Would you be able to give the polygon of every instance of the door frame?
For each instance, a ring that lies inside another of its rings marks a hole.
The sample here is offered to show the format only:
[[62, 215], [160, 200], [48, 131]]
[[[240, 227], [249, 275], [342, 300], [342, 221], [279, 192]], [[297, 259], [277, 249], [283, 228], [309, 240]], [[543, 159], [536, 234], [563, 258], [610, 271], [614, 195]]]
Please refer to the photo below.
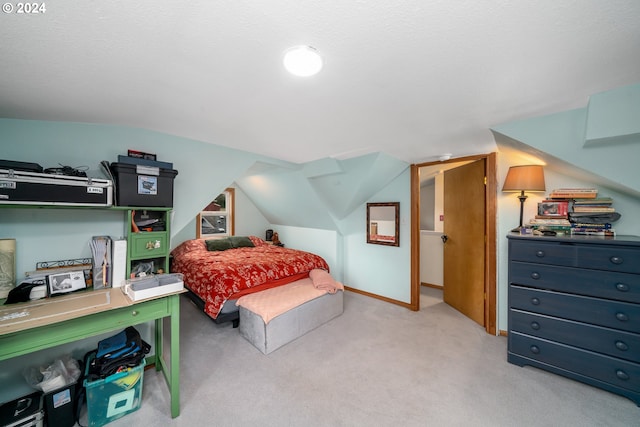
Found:
[[485, 295], [484, 302], [484, 318], [485, 329], [488, 334], [497, 335], [497, 329], [496, 321], [497, 315], [497, 284], [496, 280], [497, 260], [497, 233], [496, 229], [497, 215], [497, 159], [496, 152], [482, 155], [477, 155], [455, 158], [444, 161], [427, 162], [418, 164], [412, 164], [410, 169], [411, 177], [411, 301], [410, 305], [411, 309], [416, 311], [420, 310], [420, 186], [419, 171], [421, 167], [449, 163], [454, 163], [464, 161], [485, 160], [485, 172], [486, 176], [485, 191], [485, 241], [484, 247], [485, 257], [484, 280]]

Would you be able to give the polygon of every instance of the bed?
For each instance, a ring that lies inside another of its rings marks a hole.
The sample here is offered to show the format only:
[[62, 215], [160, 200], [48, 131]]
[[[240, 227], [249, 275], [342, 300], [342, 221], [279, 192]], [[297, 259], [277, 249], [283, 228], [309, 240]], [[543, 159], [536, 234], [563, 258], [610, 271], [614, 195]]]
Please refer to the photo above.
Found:
[[320, 256], [309, 252], [274, 245], [255, 236], [232, 236], [227, 238], [206, 240], [196, 239], [188, 240], [180, 244], [172, 252], [171, 272], [184, 274], [184, 283], [189, 292], [187, 294], [207, 315], [217, 323], [232, 322], [234, 327], [238, 326], [238, 308], [235, 303], [241, 296], [283, 285], [308, 277], [311, 270], [318, 269], [329, 271], [328, 263]]

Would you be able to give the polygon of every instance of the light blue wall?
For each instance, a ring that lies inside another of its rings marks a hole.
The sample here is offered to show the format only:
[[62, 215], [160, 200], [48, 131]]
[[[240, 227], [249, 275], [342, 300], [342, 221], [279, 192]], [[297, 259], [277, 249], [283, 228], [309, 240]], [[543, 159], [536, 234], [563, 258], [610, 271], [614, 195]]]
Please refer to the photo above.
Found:
[[[272, 222], [272, 228], [280, 234], [280, 239], [288, 246], [321, 254], [330, 263], [332, 275], [348, 286], [406, 303], [410, 303], [410, 190], [409, 165], [380, 153], [342, 161], [328, 159], [307, 164], [300, 168], [266, 168], [238, 179], [237, 184], [258, 207], [265, 217]], [[366, 244], [366, 202], [392, 202], [398, 200], [401, 204], [401, 248]]]
[[366, 203], [360, 206], [342, 221], [341, 228], [345, 230], [343, 240], [344, 283], [351, 287], [406, 303], [411, 303], [410, 272], [411, 246], [410, 225], [411, 221], [410, 214], [410, 170], [406, 169], [403, 173], [372, 197], [368, 202], [400, 202], [400, 247], [395, 247], [371, 244], [366, 244], [366, 224], [363, 220], [366, 216]]
[[[234, 184], [227, 186], [235, 189], [235, 211], [234, 215], [235, 227], [235, 234], [245, 236], [254, 235], [261, 238], [265, 237], [265, 230], [271, 226], [269, 222], [241, 189]], [[177, 246], [177, 243], [190, 239], [194, 239], [196, 235], [196, 218], [194, 217], [184, 228], [176, 233], [173, 237], [173, 247]]]
[[[537, 205], [552, 189], [565, 187], [585, 187], [596, 188], [600, 196], [614, 198], [613, 206], [623, 217], [613, 225], [618, 235], [640, 235], [640, 182], [638, 170], [640, 158], [640, 136], [638, 132], [640, 120], [640, 85], [633, 85], [594, 95], [588, 107], [503, 124], [492, 128], [500, 151], [498, 180], [501, 185], [510, 166], [528, 164], [544, 164], [547, 193], [531, 193], [525, 204], [525, 221], [534, 216]], [[519, 204], [512, 193], [498, 193], [498, 329], [507, 331], [507, 300], [508, 278], [506, 237], [519, 215]]]
[[[225, 188], [232, 185], [236, 188], [236, 233], [263, 236], [266, 228], [286, 227], [287, 238], [301, 249], [323, 250], [333, 266], [333, 273], [347, 281], [352, 281], [358, 289], [407, 302], [410, 292], [408, 216], [410, 195], [408, 164], [380, 153], [342, 161], [331, 159], [299, 165], [220, 146], [141, 129], [91, 124], [0, 119], [1, 158], [39, 163], [46, 168], [61, 164], [77, 167], [87, 166], [89, 176], [104, 177], [99, 166], [100, 160], [116, 161], [118, 155], [134, 149], [155, 153], [159, 160], [172, 162], [178, 172], [174, 187], [174, 206], [172, 218], [172, 246], [195, 236], [195, 218], [198, 212]], [[0, 209], [0, 237], [14, 237], [18, 239], [18, 273], [33, 269], [36, 261], [89, 256], [87, 236], [102, 234], [117, 236], [124, 235], [123, 213], [95, 211], [89, 215], [84, 211], [30, 210]], [[366, 201], [401, 201], [403, 216], [401, 248], [367, 245], [364, 235]], [[359, 269], [367, 276], [390, 254], [392, 261], [397, 253], [407, 257], [401, 262], [395, 262], [394, 271], [399, 272], [400, 285], [360, 279]], [[315, 240], [306, 239], [306, 233], [316, 234]], [[324, 234], [312, 230], [326, 230], [333, 233]], [[357, 264], [346, 260], [358, 259]]]
[[[595, 180], [608, 180], [607, 186], [617, 186], [622, 192], [626, 190], [640, 195], [640, 179], [638, 179], [638, 163], [640, 159], [640, 133], [636, 131], [640, 125], [640, 86], [636, 85], [596, 95], [594, 99], [595, 111], [588, 107], [502, 124], [492, 128], [496, 136], [496, 142], [500, 145], [500, 138], [507, 137], [532, 147], [544, 155], [553, 157], [567, 163], [570, 167], [579, 168], [592, 174]], [[627, 108], [634, 114], [627, 113], [614, 116], [603, 111], [619, 111]], [[590, 143], [586, 139], [588, 134], [601, 139], [600, 143]], [[612, 117], [620, 118], [615, 121]]]
[[[76, 123], [67, 123], [0, 119], [0, 145], [2, 149], [0, 158], [38, 163], [44, 167], [54, 167], [62, 164], [77, 167], [87, 166], [89, 176], [105, 178], [99, 166], [100, 160], [117, 161], [117, 154], [125, 154], [129, 148], [156, 153], [159, 160], [172, 162], [178, 172], [174, 187], [174, 208], [172, 224], [172, 242], [174, 246], [181, 241], [177, 236], [187, 236], [191, 239], [195, 234], [194, 219], [198, 211], [248, 169], [257, 161], [265, 161], [264, 157], [249, 153], [141, 129]], [[1, 210], [0, 215], [0, 237], [18, 237], [17, 264], [17, 273], [33, 269], [35, 261], [81, 257], [88, 255], [87, 236], [102, 234], [117, 236], [123, 235], [122, 213], [112, 212], [91, 212], [69, 211]], [[256, 215], [256, 224], [263, 226], [267, 223], [262, 215]], [[57, 237], [54, 242], [43, 240], [48, 235]], [[250, 223], [251, 219], [241, 216], [241, 223]], [[240, 193], [240, 203], [248, 200]], [[257, 209], [253, 208], [252, 213], [257, 214]]]
[[[358, 206], [342, 220], [336, 220], [337, 230], [303, 229], [275, 224], [271, 227], [279, 233], [280, 240], [286, 245], [317, 253], [323, 256], [327, 261], [335, 278], [349, 287], [385, 297], [394, 300], [409, 304], [411, 300], [410, 273], [411, 246], [410, 225], [410, 170], [406, 167], [403, 172], [364, 203]], [[366, 243], [366, 202], [395, 202], [400, 202], [400, 247], [369, 244]]]
[[[48, 168], [62, 164], [75, 167], [88, 166], [88, 176], [105, 178], [99, 167], [100, 160], [117, 161], [117, 154], [125, 154], [129, 148], [156, 153], [159, 160], [172, 162], [179, 175], [175, 178], [172, 223], [172, 247], [195, 236], [195, 218], [198, 212], [228, 186], [236, 188], [236, 234], [264, 236], [265, 229], [274, 228], [287, 246], [318, 253], [327, 260], [336, 279], [354, 288], [404, 302], [410, 302], [410, 256], [409, 215], [410, 187], [408, 164], [380, 153], [343, 161], [329, 159], [310, 165], [298, 165], [237, 150], [142, 129], [90, 124], [0, 119], [0, 159], [34, 162]], [[89, 236], [100, 234], [119, 236], [125, 233], [122, 212], [97, 210], [9, 209], [0, 209], [0, 238], [17, 238], [17, 271], [19, 275], [34, 268], [37, 261], [52, 260], [90, 256], [88, 246]], [[0, 384], [13, 384], [0, 393], [0, 400], [5, 401], [24, 393], [21, 367], [48, 363], [66, 353], [79, 358], [102, 337], [95, 338], [0, 362]], [[382, 202], [401, 201], [401, 248], [367, 245], [365, 235], [365, 204], [370, 201]], [[150, 342], [152, 332], [148, 325], [141, 325], [142, 336]]]

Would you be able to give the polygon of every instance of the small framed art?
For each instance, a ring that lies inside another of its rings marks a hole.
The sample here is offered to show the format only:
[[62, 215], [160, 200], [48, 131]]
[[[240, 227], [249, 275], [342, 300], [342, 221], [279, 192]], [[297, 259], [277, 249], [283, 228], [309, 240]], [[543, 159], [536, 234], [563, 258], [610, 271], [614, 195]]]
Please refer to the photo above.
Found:
[[63, 294], [87, 288], [86, 287], [85, 276], [83, 271], [73, 271], [69, 272], [56, 274], [52, 274], [47, 277], [48, 289], [49, 295]]

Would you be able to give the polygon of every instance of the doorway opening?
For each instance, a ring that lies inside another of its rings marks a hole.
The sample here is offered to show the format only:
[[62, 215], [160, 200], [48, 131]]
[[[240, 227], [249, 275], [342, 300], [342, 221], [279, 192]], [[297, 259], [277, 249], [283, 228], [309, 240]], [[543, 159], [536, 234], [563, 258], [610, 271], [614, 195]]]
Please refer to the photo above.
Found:
[[[496, 153], [491, 153], [484, 155], [469, 156], [442, 161], [411, 165], [411, 309], [420, 310], [421, 277], [420, 264], [420, 246], [421, 236], [420, 187], [421, 171], [436, 168], [444, 169], [457, 168], [469, 163], [481, 161], [484, 166], [484, 180], [483, 184], [484, 196], [480, 202], [485, 205], [479, 208], [483, 209], [482, 232], [473, 242], [474, 246], [478, 246], [482, 252], [483, 264], [472, 279], [480, 288], [481, 297], [472, 303], [477, 310], [481, 310], [482, 314], [477, 322], [483, 326], [487, 333], [495, 335], [497, 330], [496, 321], [496, 301], [497, 297], [496, 280], [496, 198], [497, 190], [496, 167]], [[454, 201], [454, 203], [462, 205], [468, 201], [455, 199], [465, 197], [449, 193], [446, 197]], [[465, 233], [459, 229], [451, 232], [452, 238], [457, 233]], [[444, 250], [444, 258], [448, 256]], [[465, 241], [461, 238], [455, 241]]]

